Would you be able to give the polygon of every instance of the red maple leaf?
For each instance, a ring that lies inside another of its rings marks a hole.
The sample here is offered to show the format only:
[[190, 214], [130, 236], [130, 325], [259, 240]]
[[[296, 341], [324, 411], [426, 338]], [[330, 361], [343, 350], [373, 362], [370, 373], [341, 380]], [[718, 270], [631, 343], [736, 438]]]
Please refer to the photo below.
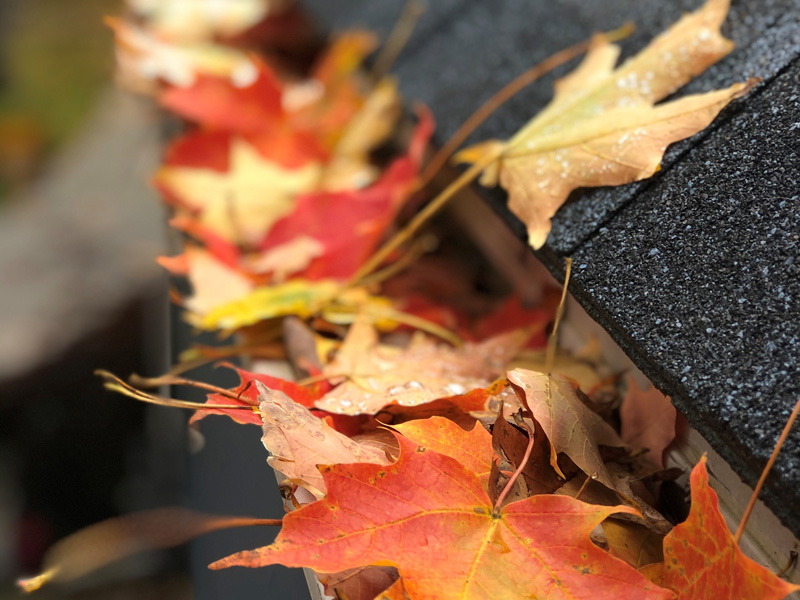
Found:
[[676, 592], [678, 600], [730, 599], [747, 600], [780, 600], [792, 592], [800, 590], [800, 586], [782, 580], [765, 568], [744, 555], [734, 540], [719, 510], [718, 496], [709, 485], [705, 455], [691, 472], [691, 509], [688, 519], [674, 528], [664, 539], [664, 567], [662, 585]]
[[[325, 382], [318, 383], [311, 387], [303, 387], [289, 381], [267, 375], [254, 373], [241, 369], [228, 363], [223, 363], [222, 366], [235, 370], [239, 376], [241, 381], [239, 385], [230, 391], [237, 396], [235, 398], [217, 393], [208, 394], [206, 403], [210, 408], [214, 405], [237, 405], [254, 407], [254, 411], [231, 409], [211, 409], [197, 410], [189, 422], [193, 423], [211, 414], [223, 414], [228, 416], [238, 423], [262, 425], [262, 419], [258, 409], [260, 402], [258, 398], [259, 394], [255, 382], [260, 382], [270, 389], [278, 390], [284, 393], [297, 403], [309, 408], [313, 407], [315, 401], [330, 389], [330, 385]], [[316, 413], [323, 413], [317, 409]]]

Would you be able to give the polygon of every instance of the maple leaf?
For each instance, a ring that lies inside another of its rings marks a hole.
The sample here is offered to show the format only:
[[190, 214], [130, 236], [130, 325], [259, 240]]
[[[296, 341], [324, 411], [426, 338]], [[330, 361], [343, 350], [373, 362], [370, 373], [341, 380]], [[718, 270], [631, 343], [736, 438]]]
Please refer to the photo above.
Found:
[[255, 381], [260, 401], [259, 409], [263, 422], [263, 433], [262, 442], [271, 455], [268, 459], [269, 465], [290, 479], [306, 488], [319, 498], [326, 494], [326, 485], [316, 465], [369, 462], [383, 466], [390, 462], [383, 447], [364, 442], [360, 443], [336, 431], [324, 420], [320, 419], [309, 410], [294, 401], [281, 391], [271, 390], [259, 381]]
[[209, 252], [193, 244], [187, 244], [182, 255], [175, 257], [160, 257], [156, 261], [172, 274], [187, 277], [192, 287], [193, 294], [184, 301], [184, 306], [196, 315], [205, 315], [217, 308], [246, 296], [254, 289], [255, 285], [252, 279], [221, 261]]
[[450, 420], [439, 416], [434, 416], [428, 419], [419, 419], [392, 426], [406, 438], [419, 446], [453, 458], [477, 476], [483, 483], [487, 483], [492, 466], [492, 436], [476, 420], [471, 430], [466, 430]]
[[[234, 370], [240, 378], [240, 384], [231, 390], [231, 395], [224, 395], [217, 393], [208, 394], [206, 403], [210, 408], [196, 411], [189, 421], [194, 423], [212, 414], [223, 414], [242, 424], [255, 424], [261, 426], [263, 422], [262, 416], [257, 412], [259, 405], [259, 393], [256, 383], [260, 384], [270, 389], [284, 393], [295, 402], [304, 407], [313, 407], [315, 400], [322, 396], [329, 387], [327, 383], [318, 384], [312, 387], [302, 387], [293, 382], [267, 375], [250, 372], [227, 363], [222, 363], [221, 366]], [[228, 409], [214, 409], [212, 405], [231, 405], [236, 404], [253, 407], [255, 411]]]
[[456, 159], [466, 162], [491, 161], [481, 180], [485, 186], [500, 184], [509, 194], [509, 208], [527, 227], [530, 244], [535, 250], [543, 246], [551, 228], [550, 219], [575, 188], [625, 184], [649, 177], [657, 171], [666, 147], [705, 128], [729, 102], [745, 93], [756, 82], [738, 83], [726, 89], [691, 96], [654, 106], [656, 102], [672, 93], [732, 50], [734, 44], [720, 35], [719, 28], [728, 11], [729, 0], [708, 0], [702, 8], [685, 16], [638, 54], [614, 69], [620, 49], [602, 37], [596, 37], [583, 62], [575, 71], [557, 82], [552, 102], [507, 142], [490, 141], [463, 151]]
[[284, 516], [282, 531], [273, 545], [229, 556], [209, 566], [213, 569], [237, 566], [258, 567], [273, 564], [309, 567], [326, 573], [375, 563], [397, 566], [409, 599], [426, 600], [529, 597], [567, 597], [667, 599], [671, 593], [654, 585], [628, 565], [599, 549], [590, 541], [589, 532], [609, 514], [634, 512], [628, 507], [595, 507], [567, 497], [541, 495], [515, 502], [495, 511], [479, 478], [454, 459], [419, 446], [397, 434], [401, 452], [397, 462], [388, 466], [358, 464], [320, 467], [328, 492], [327, 497]]
[[381, 318], [381, 313], [391, 309], [391, 302], [387, 299], [377, 296], [371, 296], [362, 288], [343, 289], [339, 282], [329, 279], [314, 281], [308, 281], [301, 279], [293, 279], [282, 284], [258, 287], [248, 294], [218, 307], [204, 315], [188, 315], [190, 322], [203, 329], [214, 329], [233, 330], [274, 318], [291, 315], [306, 319], [321, 310], [323, 317], [335, 322], [351, 322], [360, 309], [377, 314], [376, 322], [393, 327], [395, 322]]
[[744, 555], [734, 540], [720, 512], [717, 495], [709, 485], [705, 455], [691, 472], [691, 507], [688, 519], [674, 528], [664, 539], [664, 554], [663, 585], [677, 593], [678, 600], [698, 600], [708, 598], [747, 600], [778, 600], [795, 591], [800, 590], [800, 586], [782, 580], [768, 570]]
[[365, 319], [356, 319], [335, 358], [323, 371], [333, 377], [347, 374], [347, 380], [317, 401], [316, 406], [329, 412], [344, 414], [375, 414], [389, 404], [413, 406], [439, 399], [457, 396], [477, 388], [487, 388], [526, 341], [529, 332], [519, 331], [504, 334], [478, 344], [469, 343], [456, 349], [437, 343], [420, 333], [415, 334], [407, 347], [403, 349], [381, 345], [376, 330]]
[[[424, 151], [434, 127], [430, 111], [422, 110], [406, 155], [394, 160], [375, 183], [361, 189], [349, 189], [337, 192], [321, 191], [300, 195], [292, 212], [274, 224], [260, 244], [261, 253], [248, 265], [260, 272], [276, 270], [274, 265], [281, 265], [279, 273], [285, 276], [298, 274], [311, 280], [329, 278], [346, 279], [353, 275], [373, 252], [413, 190]], [[293, 255], [290, 264], [281, 259], [290, 251]]]
[[652, 386], [646, 390], [640, 389], [633, 377], [628, 376], [628, 389], [620, 407], [621, 435], [624, 442], [634, 448], [645, 448], [649, 450], [647, 459], [660, 469], [664, 469], [664, 451], [674, 440], [676, 433], [675, 425], [677, 413], [669, 398]]
[[578, 396], [575, 386], [570, 380], [558, 375], [552, 375], [519, 369], [508, 371], [507, 378], [521, 390], [532, 413], [534, 420], [540, 424], [550, 443], [550, 464], [560, 476], [565, 477], [558, 465], [558, 453], [564, 452], [583, 472], [590, 476], [596, 474], [597, 480], [614, 490], [615, 484], [601, 457], [598, 444], [609, 446], [620, 446], [624, 445], [612, 428], [582, 402]]
[[158, 98], [164, 107], [183, 117], [201, 124], [206, 129], [225, 131], [243, 135], [266, 156], [278, 160], [281, 154], [272, 150], [278, 139], [280, 147], [291, 143], [307, 146], [315, 156], [326, 155], [335, 148], [342, 154], [363, 162], [366, 152], [385, 139], [392, 130], [401, 107], [396, 87], [390, 80], [380, 82], [366, 99], [353, 73], [373, 46], [374, 35], [357, 31], [347, 33], [333, 41], [309, 79], [284, 84], [269, 65], [254, 58], [255, 72], [249, 81], [241, 82], [210, 74], [199, 74], [190, 86], [167, 86]]
[[284, 125], [285, 113], [282, 106], [283, 86], [272, 69], [262, 61], [256, 62], [257, 75], [249, 85], [235, 85], [227, 78], [204, 74], [198, 75], [192, 85], [187, 87], [167, 86], [158, 98], [162, 106], [180, 116], [202, 124], [206, 128], [242, 134], [256, 134], [273, 133]]
[[167, 42], [143, 28], [115, 18], [106, 18], [106, 22], [113, 30], [115, 35], [118, 70], [118, 79], [122, 85], [136, 92], [151, 94], [157, 91], [161, 82], [183, 87], [191, 86], [200, 72], [242, 83], [250, 82], [258, 75], [256, 66], [249, 56], [232, 48], [210, 43], [194, 42], [180, 45]]
[[[292, 211], [297, 194], [315, 189], [321, 173], [321, 165], [312, 161], [299, 168], [287, 168], [262, 156], [245, 138], [233, 136], [228, 144], [229, 163], [223, 172], [212, 168], [184, 167], [169, 156], [154, 178], [154, 183], [166, 197], [196, 213], [200, 222], [223, 237], [235, 243], [256, 244], [275, 222]], [[186, 144], [198, 138], [196, 136], [178, 143]], [[173, 157], [187, 152], [181, 149], [173, 153]]]

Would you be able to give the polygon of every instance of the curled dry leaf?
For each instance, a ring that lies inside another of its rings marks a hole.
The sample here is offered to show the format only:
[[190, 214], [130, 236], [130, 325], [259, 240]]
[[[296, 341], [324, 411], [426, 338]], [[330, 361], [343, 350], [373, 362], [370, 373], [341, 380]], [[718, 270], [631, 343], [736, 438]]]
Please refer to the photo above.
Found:
[[530, 597], [591, 597], [597, 599], [637, 598], [643, 600], [670, 599], [671, 593], [650, 583], [632, 567], [601, 550], [590, 541], [589, 532], [611, 513], [633, 511], [626, 507], [596, 507], [565, 497], [542, 495], [511, 503], [496, 512], [478, 478], [454, 459], [419, 446], [397, 434], [401, 452], [397, 463], [387, 466], [356, 464], [321, 468], [329, 496], [287, 515], [281, 532], [273, 545], [233, 555], [210, 565], [214, 569], [236, 566], [258, 567], [273, 564], [304, 566], [326, 572], [342, 570], [372, 563], [396, 565], [409, 598], [429, 600]]
[[691, 509], [688, 519], [674, 528], [664, 540], [664, 553], [665, 561], [662, 576], [663, 585], [677, 593], [677, 600], [703, 600], [707, 598], [735, 598], [739, 600], [780, 600], [792, 592], [800, 590], [800, 586], [782, 580], [765, 568], [745, 556], [734, 540], [720, 512], [717, 495], [709, 485], [705, 455], [691, 472]]
[[324, 587], [327, 595], [336, 598], [343, 598], [347, 600], [373, 600], [377, 597], [383, 597], [398, 579], [397, 569], [389, 567], [365, 566], [331, 574], [327, 573], [316, 573], [317, 577]]
[[676, 421], [677, 413], [669, 398], [654, 387], [644, 390], [639, 388], [633, 377], [627, 376], [628, 389], [620, 407], [621, 435], [624, 442], [634, 448], [645, 448], [649, 450], [646, 458], [659, 469], [664, 469], [664, 451], [674, 440], [676, 433]]
[[348, 414], [375, 414], [389, 404], [413, 406], [439, 399], [460, 395], [477, 388], [487, 388], [495, 378], [503, 372], [505, 366], [526, 341], [529, 333], [519, 331], [501, 335], [478, 344], [470, 343], [455, 349], [435, 342], [421, 334], [415, 334], [407, 348], [390, 347], [380, 344], [376, 330], [362, 318], [355, 321], [334, 360], [325, 367], [325, 372], [333, 377], [347, 374], [347, 379], [317, 402], [316, 407], [333, 413]]
[[558, 465], [558, 454], [563, 452], [582, 470], [588, 475], [596, 474], [599, 481], [611, 489], [615, 489], [614, 481], [604, 463], [597, 444], [608, 446], [624, 446], [623, 442], [609, 425], [583, 404], [573, 383], [564, 377], [519, 369], [508, 371], [508, 379], [522, 391], [535, 420], [540, 424], [550, 443], [550, 463], [559, 475], [564, 476]]
[[263, 443], [271, 455], [268, 460], [269, 464], [288, 478], [308, 489], [318, 498], [326, 494], [326, 486], [317, 465], [330, 465], [344, 463], [371, 463], [381, 465], [389, 464], [386, 450], [371, 443], [360, 443], [334, 430], [326, 421], [315, 416], [311, 411], [297, 403], [282, 392], [270, 389], [256, 380], [260, 403], [260, 411], [263, 421]]
[[[534, 420], [534, 445], [530, 456], [522, 472], [527, 488], [531, 495], [552, 493], [564, 484], [564, 477], [558, 475], [550, 463], [550, 444], [539, 423]], [[493, 444], [498, 455], [504, 455], [515, 468], [520, 465], [524, 457], [529, 441], [527, 434], [511, 424], [501, 415], [495, 421], [492, 432]], [[578, 470], [575, 466], [562, 460], [559, 470], [568, 478]]]
[[638, 54], [615, 69], [620, 49], [601, 36], [597, 37], [584, 60], [575, 71], [556, 82], [554, 100], [507, 142], [490, 141], [465, 150], [456, 158], [474, 164], [495, 155], [497, 159], [485, 170], [481, 182], [485, 185], [500, 185], [509, 193], [509, 209], [527, 225], [530, 246], [537, 249], [543, 246], [551, 228], [550, 219], [575, 188], [625, 184], [652, 176], [657, 171], [667, 146], [703, 130], [729, 102], [745, 93], [755, 82], [737, 83], [726, 89], [690, 96], [654, 106], [732, 50], [733, 44], [718, 32], [727, 14], [730, 0], [709, 0], [698, 10], [685, 16]]
[[148, 550], [167, 548], [179, 545], [197, 536], [221, 529], [264, 524], [277, 525], [281, 522], [267, 522], [246, 517], [234, 517], [204, 514], [178, 507], [170, 507], [134, 513], [100, 522], [83, 529], [61, 540], [48, 550], [44, 558], [42, 574], [32, 578], [18, 581], [19, 585], [27, 592], [33, 591], [48, 583], [66, 583], [77, 579], [126, 557]]

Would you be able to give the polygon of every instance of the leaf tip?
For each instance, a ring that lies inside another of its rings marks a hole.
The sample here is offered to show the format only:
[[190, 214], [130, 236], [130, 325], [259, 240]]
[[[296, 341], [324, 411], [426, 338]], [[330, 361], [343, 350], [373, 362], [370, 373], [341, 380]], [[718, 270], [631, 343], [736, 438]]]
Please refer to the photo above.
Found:
[[24, 593], [30, 593], [39, 589], [53, 579], [57, 573], [57, 569], [51, 568], [34, 577], [23, 579], [19, 579], [16, 584], [21, 588]]

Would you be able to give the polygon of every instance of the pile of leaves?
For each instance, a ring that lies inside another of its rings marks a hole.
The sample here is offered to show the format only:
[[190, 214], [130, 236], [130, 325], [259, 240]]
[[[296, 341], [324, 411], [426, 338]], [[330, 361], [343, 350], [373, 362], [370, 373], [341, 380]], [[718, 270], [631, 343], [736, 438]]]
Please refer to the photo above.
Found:
[[[744, 556], [723, 520], [703, 460], [691, 472], [691, 508], [688, 514], [662, 500], [662, 490], [682, 474], [664, 466], [665, 452], [675, 437], [676, 412], [667, 398], [611, 371], [594, 345], [572, 355], [556, 350], [558, 319], [553, 293], [532, 307], [515, 297], [482, 298], [455, 260], [412, 238], [435, 209], [473, 177], [508, 189], [511, 209], [526, 223], [533, 248], [544, 245], [551, 217], [574, 188], [625, 183], [653, 175], [667, 145], [701, 130], [752, 82], [655, 105], [732, 49], [718, 30], [728, 10], [728, 0], [710, 0], [621, 66], [616, 66], [619, 48], [598, 34], [577, 70], [557, 82], [554, 101], [508, 142], [490, 141], [462, 151], [456, 159], [474, 164], [460, 180], [408, 221], [425, 198], [420, 179], [434, 118], [423, 106], [411, 127], [394, 80], [373, 75], [361, 65], [377, 45], [373, 34], [348, 32], [319, 46], [291, 2], [260, 0], [232, 2], [220, 14], [218, 2], [130, 1], [131, 16], [109, 20], [117, 35], [121, 82], [155, 100], [181, 120], [181, 133], [171, 141], [153, 181], [174, 213], [170, 223], [185, 236], [183, 253], [160, 261], [171, 273], [189, 280], [190, 294], [175, 293], [195, 327], [235, 334], [233, 344], [223, 349], [195, 348], [187, 360], [240, 354], [289, 360], [299, 378], [295, 382], [235, 367], [242, 383], [228, 390], [178, 374], [193, 362], [159, 378], [122, 380], [103, 372], [107, 387], [142, 401], [195, 410], [191, 423], [216, 414], [262, 429], [269, 464], [279, 473], [287, 510], [275, 543], [220, 559], [210, 567], [282, 565], [313, 568], [328, 595], [345, 600], [479, 598], [781, 598], [797, 589]], [[28, 589], [74, 578], [131, 548], [165, 546], [219, 527], [266, 523], [195, 516], [158, 513], [96, 526], [56, 547], [41, 576], [21, 583]], [[210, 392], [204, 405], [160, 397], [143, 390], [165, 384], [196, 386]], [[547, 349], [543, 332], [556, 319]], [[287, 48], [286, 30], [292, 28], [295, 47]]]

